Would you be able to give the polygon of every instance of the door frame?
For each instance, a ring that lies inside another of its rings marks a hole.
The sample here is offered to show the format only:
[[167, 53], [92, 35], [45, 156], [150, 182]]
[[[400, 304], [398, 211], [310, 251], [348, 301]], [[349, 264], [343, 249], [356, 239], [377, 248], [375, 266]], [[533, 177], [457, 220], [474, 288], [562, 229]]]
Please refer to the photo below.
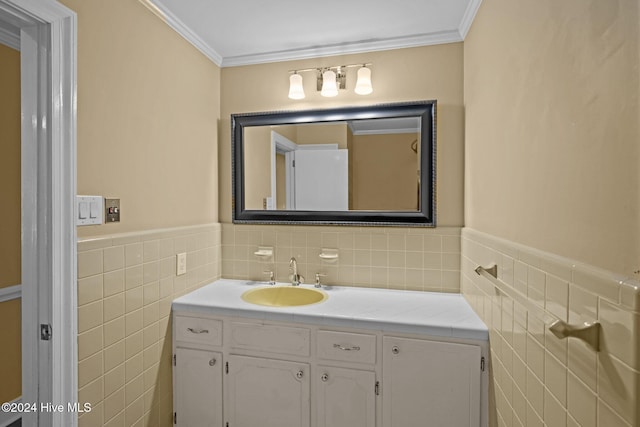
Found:
[[[21, 126], [22, 240], [22, 402], [62, 404], [65, 410], [61, 412], [26, 412], [22, 414], [23, 425], [52, 426], [77, 426], [77, 415], [66, 406], [77, 402], [77, 241], [75, 223], [77, 109], [76, 105], [77, 27], [76, 14], [54, 0], [0, 0], [0, 17], [20, 32], [22, 122]], [[41, 340], [41, 325], [51, 325], [51, 340]]]

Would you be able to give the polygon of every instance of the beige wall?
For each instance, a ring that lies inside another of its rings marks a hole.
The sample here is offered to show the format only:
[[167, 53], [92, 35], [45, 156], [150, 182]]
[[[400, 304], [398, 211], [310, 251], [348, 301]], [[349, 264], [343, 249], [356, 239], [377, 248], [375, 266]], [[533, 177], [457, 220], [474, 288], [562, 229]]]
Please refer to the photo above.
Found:
[[251, 210], [262, 210], [264, 199], [271, 196], [271, 129], [268, 127], [248, 127], [245, 131], [246, 138], [244, 156], [245, 194], [245, 208]]
[[412, 142], [417, 140], [417, 133], [407, 134], [360, 135], [353, 136], [350, 154], [352, 164], [350, 174], [352, 180], [353, 190], [351, 196], [353, 200], [352, 208], [358, 210], [401, 210], [414, 211], [418, 209], [418, 154], [411, 149]]
[[[218, 202], [217, 146], [218, 135], [220, 70], [139, 1], [61, 0], [78, 14], [78, 193], [120, 197], [122, 212], [122, 223], [79, 228], [78, 261], [78, 381], [80, 401], [92, 403], [94, 411], [79, 416], [79, 426], [152, 425], [172, 425], [170, 304], [175, 297], [220, 277], [220, 231], [217, 222]], [[175, 277], [175, 254], [187, 252], [187, 275]]]
[[[438, 116], [437, 127], [438, 135], [437, 218], [439, 226], [461, 226], [463, 222], [463, 134], [464, 118], [462, 102], [463, 76], [462, 43], [378, 52], [238, 67], [223, 68], [221, 74], [221, 110], [219, 156], [219, 217], [222, 222], [231, 223], [231, 171], [230, 114], [235, 113], [336, 107], [431, 99], [438, 99]], [[374, 90], [373, 95], [361, 96], [354, 94], [355, 73], [347, 73], [347, 91], [341, 91], [337, 98], [323, 98], [315, 89], [315, 75], [311, 73], [304, 75], [306, 99], [300, 101], [288, 100], [288, 71], [292, 69], [371, 61]]]
[[218, 185], [217, 180], [217, 130], [219, 114], [219, 68], [199, 52], [138, 1], [62, 0], [78, 14], [78, 193], [117, 197], [121, 199], [121, 223], [78, 228], [80, 237], [216, 222], [217, 218]]
[[640, 267], [639, 152], [639, 18], [638, 1], [529, 1], [484, 0], [464, 44], [465, 152], [465, 226], [629, 276]]
[[298, 144], [338, 144], [339, 149], [347, 149], [347, 126], [345, 122], [341, 124], [329, 125], [318, 124], [316, 125], [311, 125], [297, 126], [297, 136], [295, 142]]
[[[0, 44], [0, 117], [0, 191], [3, 207], [0, 211], [0, 257], [1, 261], [0, 276], [0, 288], [18, 285], [21, 281], [21, 182], [20, 93], [20, 52]], [[21, 324], [20, 299], [0, 303], [0, 342], [4, 350], [0, 369], [0, 402], [11, 401], [21, 395]]]

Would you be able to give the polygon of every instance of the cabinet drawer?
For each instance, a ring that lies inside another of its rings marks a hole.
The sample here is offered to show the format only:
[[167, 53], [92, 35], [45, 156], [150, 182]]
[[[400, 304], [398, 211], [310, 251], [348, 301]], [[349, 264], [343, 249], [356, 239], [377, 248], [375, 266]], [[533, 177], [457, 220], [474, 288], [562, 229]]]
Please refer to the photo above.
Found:
[[310, 331], [305, 328], [298, 328], [273, 325], [266, 325], [249, 323], [231, 322], [230, 344], [232, 349], [253, 350], [263, 352], [301, 356], [310, 356]]
[[317, 351], [319, 359], [374, 364], [376, 361], [376, 336], [372, 335], [331, 331], [330, 331], [318, 331], [317, 336]]
[[176, 341], [218, 346], [222, 345], [222, 321], [212, 319], [180, 316], [175, 316], [175, 337]]

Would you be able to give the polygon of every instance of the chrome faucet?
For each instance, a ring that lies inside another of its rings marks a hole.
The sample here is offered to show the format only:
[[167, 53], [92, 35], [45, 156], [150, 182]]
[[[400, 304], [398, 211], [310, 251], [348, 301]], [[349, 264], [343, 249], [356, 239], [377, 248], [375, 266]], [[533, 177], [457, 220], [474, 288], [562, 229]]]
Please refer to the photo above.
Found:
[[290, 277], [292, 286], [297, 286], [301, 283], [304, 283], [304, 277], [298, 274], [297, 269], [297, 262], [294, 256], [290, 260], [290, 265], [289, 265], [291, 273]]

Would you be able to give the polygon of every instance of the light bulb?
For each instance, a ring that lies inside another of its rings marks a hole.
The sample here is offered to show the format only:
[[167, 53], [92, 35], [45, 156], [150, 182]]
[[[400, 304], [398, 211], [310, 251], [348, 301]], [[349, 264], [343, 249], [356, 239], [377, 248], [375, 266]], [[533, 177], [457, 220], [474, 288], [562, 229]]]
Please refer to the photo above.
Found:
[[300, 74], [295, 73], [290, 76], [290, 87], [288, 97], [296, 100], [305, 98], [305, 95], [303, 87], [303, 80]]
[[371, 70], [365, 66], [363, 66], [358, 70], [357, 75], [357, 80], [356, 85], [354, 90], [356, 94], [363, 95], [367, 95], [373, 92], [372, 84], [371, 79]]
[[323, 82], [322, 86], [321, 95], [325, 97], [333, 97], [338, 95], [338, 90], [336, 78], [336, 74], [333, 70], [328, 70], [323, 73]]

